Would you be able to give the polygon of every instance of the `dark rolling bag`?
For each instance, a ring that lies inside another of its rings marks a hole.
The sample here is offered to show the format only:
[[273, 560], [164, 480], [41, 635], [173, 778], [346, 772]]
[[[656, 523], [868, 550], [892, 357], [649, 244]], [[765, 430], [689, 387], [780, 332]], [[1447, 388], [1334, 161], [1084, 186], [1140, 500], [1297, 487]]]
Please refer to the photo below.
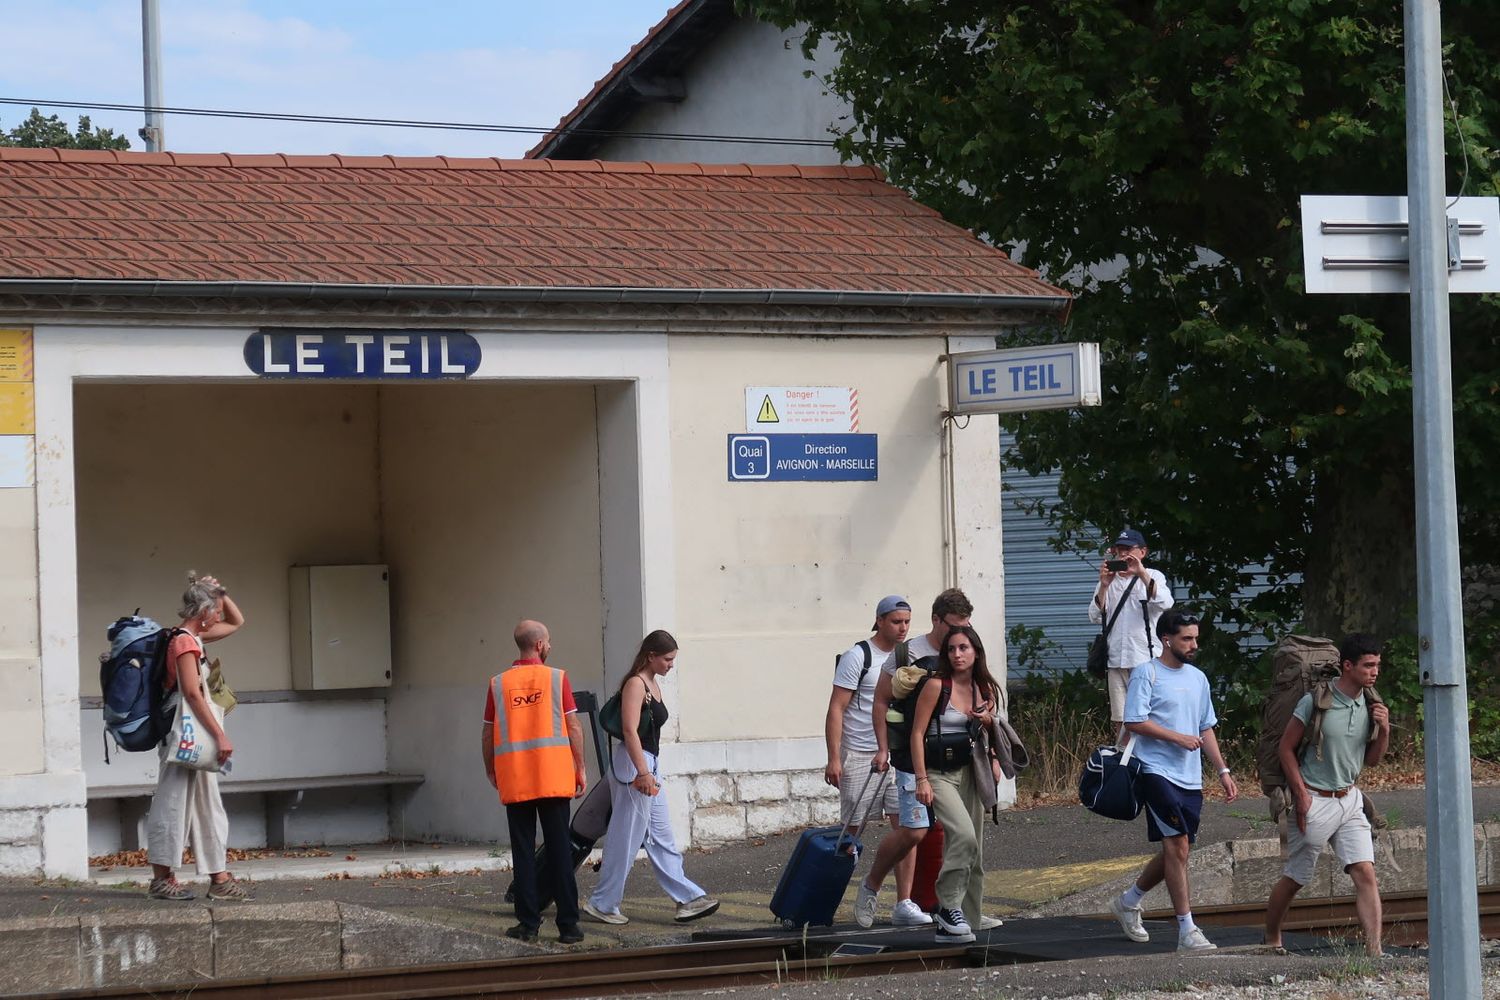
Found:
[[[789, 928], [812, 924], [831, 926], [852, 876], [861, 847], [859, 838], [869, 817], [868, 811], [852, 834], [840, 825], [805, 830], [801, 835], [785, 867], [770, 904], [771, 912]], [[890, 772], [880, 774], [880, 782], [870, 803], [878, 808], [885, 782]], [[865, 788], [878, 772], [871, 770], [865, 780]]]
[[[586, 792], [571, 820], [568, 833], [572, 867], [577, 870], [588, 856], [597, 842], [605, 836], [612, 810], [610, 795], [606, 779], [596, 783]], [[540, 873], [537, 879], [538, 908], [543, 911], [553, 902], [552, 887], [549, 879]], [[544, 843], [537, 847], [535, 857], [536, 872], [544, 873], [546, 869], [547, 850]], [[514, 902], [514, 881], [503, 896], [507, 902]]]

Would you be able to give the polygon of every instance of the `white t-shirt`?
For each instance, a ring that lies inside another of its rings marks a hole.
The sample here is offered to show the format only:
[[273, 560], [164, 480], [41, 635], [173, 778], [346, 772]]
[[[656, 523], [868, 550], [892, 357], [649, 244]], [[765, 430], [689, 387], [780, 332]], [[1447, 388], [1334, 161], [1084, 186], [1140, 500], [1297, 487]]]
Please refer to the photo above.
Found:
[[881, 671], [886, 669], [887, 662], [894, 663], [894, 650], [882, 651], [872, 640], [867, 640], [871, 651], [870, 668], [861, 680], [860, 674], [865, 662], [861, 645], [857, 643], [841, 655], [836, 667], [833, 682], [834, 686], [852, 691], [853, 695], [844, 710], [841, 745], [843, 749], [873, 754], [878, 748], [872, 722], [872, 712], [876, 685]]
[[[1162, 650], [1160, 640], [1155, 635], [1155, 626], [1162, 612], [1172, 607], [1174, 600], [1163, 573], [1147, 567], [1148, 576], [1155, 582], [1153, 594], [1148, 601], [1145, 581], [1136, 581], [1108, 636], [1108, 667], [1119, 669], [1130, 669], [1160, 654]], [[1116, 576], [1110, 581], [1105, 594], [1105, 606], [1102, 610], [1091, 596], [1089, 606], [1089, 621], [1103, 626], [1119, 605], [1134, 576], [1126, 574]]]

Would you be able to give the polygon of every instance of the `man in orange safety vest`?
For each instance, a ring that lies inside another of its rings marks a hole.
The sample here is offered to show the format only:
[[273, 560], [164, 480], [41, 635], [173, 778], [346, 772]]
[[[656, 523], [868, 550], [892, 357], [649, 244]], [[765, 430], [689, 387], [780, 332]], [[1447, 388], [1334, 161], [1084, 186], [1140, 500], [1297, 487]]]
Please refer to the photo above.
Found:
[[545, 665], [551, 647], [549, 631], [540, 621], [522, 620], [513, 634], [520, 655], [510, 668], [491, 679], [483, 724], [483, 753], [488, 778], [499, 793], [506, 810], [512, 855], [516, 925], [506, 931], [507, 936], [530, 942], [538, 936], [540, 925], [535, 857], [536, 827], [540, 823], [546, 848], [546, 871], [556, 903], [556, 921], [561, 943], [575, 943], [584, 939], [579, 926], [579, 906], [568, 831], [570, 799], [582, 795], [587, 784], [583, 760], [583, 736], [571, 688], [564, 671]]

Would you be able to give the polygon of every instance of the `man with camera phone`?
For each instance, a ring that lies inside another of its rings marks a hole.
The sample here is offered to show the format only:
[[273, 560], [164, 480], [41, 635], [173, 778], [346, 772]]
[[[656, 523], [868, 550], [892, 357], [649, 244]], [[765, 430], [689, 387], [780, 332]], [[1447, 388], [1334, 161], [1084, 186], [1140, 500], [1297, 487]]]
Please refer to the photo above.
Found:
[[1123, 711], [1132, 668], [1158, 655], [1163, 647], [1155, 635], [1157, 621], [1162, 613], [1172, 607], [1174, 600], [1163, 573], [1145, 566], [1144, 561], [1148, 553], [1145, 539], [1140, 531], [1126, 527], [1115, 539], [1099, 569], [1099, 581], [1088, 609], [1089, 620], [1097, 625], [1113, 621], [1108, 637], [1108, 668], [1106, 677], [1110, 704], [1111, 721], [1116, 730], [1117, 744], [1122, 745], [1125, 738]]

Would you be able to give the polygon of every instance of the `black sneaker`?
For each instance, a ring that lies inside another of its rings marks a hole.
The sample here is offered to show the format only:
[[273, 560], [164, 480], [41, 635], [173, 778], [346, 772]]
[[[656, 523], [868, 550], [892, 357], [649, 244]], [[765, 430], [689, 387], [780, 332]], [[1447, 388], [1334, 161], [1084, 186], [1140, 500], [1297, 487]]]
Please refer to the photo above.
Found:
[[535, 941], [538, 936], [538, 929], [522, 924], [518, 923], [505, 931], [505, 936], [525, 942]]
[[940, 908], [935, 914], [935, 941], [940, 944], [952, 944], [969, 943], [975, 941], [975, 936], [962, 911], [956, 908]]
[[567, 944], [575, 944], [584, 941], [584, 934], [577, 925], [569, 927], [560, 927], [558, 939], [560, 943]]

